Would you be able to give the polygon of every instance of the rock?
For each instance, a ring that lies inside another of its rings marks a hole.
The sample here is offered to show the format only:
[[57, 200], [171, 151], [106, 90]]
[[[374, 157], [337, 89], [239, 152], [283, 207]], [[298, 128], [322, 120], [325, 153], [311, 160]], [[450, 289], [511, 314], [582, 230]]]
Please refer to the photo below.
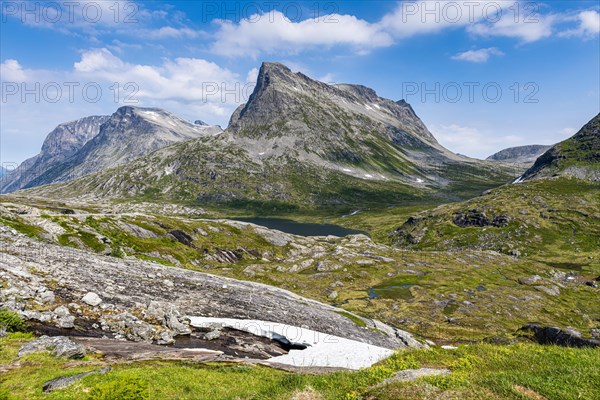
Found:
[[36, 352], [49, 351], [54, 356], [60, 358], [68, 358], [75, 359], [84, 357], [86, 354], [85, 346], [74, 342], [70, 338], [63, 336], [51, 337], [43, 336], [31, 342], [26, 343], [19, 349], [18, 356], [21, 357]]
[[543, 292], [551, 296], [555, 297], [560, 295], [560, 289], [556, 286], [549, 286], [551, 287], [543, 286], [534, 286], [535, 289], [539, 291]]
[[[69, 329], [74, 328], [75, 317], [71, 315], [69, 309], [64, 306], [58, 306], [53, 312], [53, 317], [57, 320], [55, 325], [59, 328], [64, 328]], [[42, 313], [34, 319], [42, 321]]]
[[443, 349], [450, 350], [454, 350], [458, 349], [458, 347], [449, 345], [442, 345], [441, 348]]
[[173, 333], [170, 331], [162, 331], [157, 342], [160, 345], [167, 345], [175, 343], [174, 336], [173, 338]]
[[219, 338], [220, 338], [222, 333], [220, 329], [215, 329], [209, 332], [204, 335], [204, 339], [209, 341], [218, 339]]
[[51, 304], [55, 302], [55, 296], [53, 292], [48, 290], [44, 290], [44, 291], [38, 294], [37, 299], [40, 302], [46, 304], [48, 303]]
[[165, 315], [165, 321], [166, 327], [173, 330], [175, 336], [180, 335], [187, 335], [191, 334], [192, 330], [189, 326], [189, 321], [187, 324], [180, 321], [179, 312], [172, 308], [167, 311]]
[[88, 292], [82, 299], [83, 302], [91, 306], [98, 306], [101, 302], [102, 304], [102, 300], [96, 293], [92, 292]]
[[334, 290], [334, 291], [331, 292], [328, 296], [329, 299], [334, 300], [338, 297], [338, 292]]
[[60, 377], [43, 383], [42, 392], [46, 393], [56, 390], [65, 388], [79, 381], [85, 377], [90, 375], [97, 374], [105, 374], [111, 370], [110, 366], [101, 369], [69, 376]]
[[404, 370], [397, 372], [394, 376], [383, 381], [382, 384], [383, 385], [389, 384], [393, 382], [401, 382], [412, 381], [418, 379], [422, 377], [431, 376], [445, 376], [450, 375], [451, 371], [447, 369], [445, 369], [419, 368], [421, 369], [410, 369]]
[[518, 280], [519, 283], [523, 285], [530, 285], [537, 282], [542, 279], [542, 277], [538, 275], [534, 275], [532, 276], [520, 278]]
[[553, 344], [568, 347], [600, 347], [600, 340], [582, 338], [580, 333], [571, 329], [563, 330], [557, 327], [544, 327], [537, 323], [531, 323], [522, 327], [521, 330], [533, 332], [534, 336], [533, 338], [540, 344]]

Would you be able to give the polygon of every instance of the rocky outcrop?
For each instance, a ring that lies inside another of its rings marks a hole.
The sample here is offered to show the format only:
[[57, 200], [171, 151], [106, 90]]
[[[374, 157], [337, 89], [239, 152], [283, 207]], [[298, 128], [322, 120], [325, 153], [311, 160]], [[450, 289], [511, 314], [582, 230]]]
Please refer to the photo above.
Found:
[[[189, 323], [184, 316], [198, 316], [265, 320], [301, 327], [387, 348], [416, 346], [419, 342], [407, 340], [410, 335], [381, 323], [366, 320], [365, 325], [378, 328], [373, 330], [359, 326], [345, 316], [338, 314], [339, 309], [271, 286], [231, 279], [193, 271], [177, 269], [132, 259], [118, 259], [35, 241], [10, 230], [0, 230], [0, 237], [6, 252], [0, 260], [0, 276], [8, 287], [0, 290], [1, 301], [7, 306], [25, 317], [51, 324], [68, 314], [74, 317], [72, 330], [94, 327], [101, 334], [133, 340], [169, 343], [179, 335], [189, 334]], [[32, 309], [36, 307], [30, 300], [35, 292], [30, 288], [43, 287], [46, 276], [51, 276], [56, 286], [53, 291], [65, 310], [51, 312], [41, 313]], [[92, 306], [81, 301], [90, 291], [96, 294], [103, 300], [98, 306]]]
[[485, 212], [476, 209], [472, 209], [464, 212], [460, 212], [455, 214], [453, 221], [454, 224], [462, 228], [469, 227], [487, 227], [485, 226], [502, 227], [507, 226], [510, 220], [508, 216], [504, 215], [497, 215], [492, 218], [488, 217]]
[[558, 327], [545, 327], [538, 323], [530, 323], [521, 328], [522, 331], [533, 333], [533, 339], [542, 344], [551, 344], [569, 347], [600, 347], [600, 340], [595, 339], [583, 338], [579, 332], [571, 329], [562, 329]]

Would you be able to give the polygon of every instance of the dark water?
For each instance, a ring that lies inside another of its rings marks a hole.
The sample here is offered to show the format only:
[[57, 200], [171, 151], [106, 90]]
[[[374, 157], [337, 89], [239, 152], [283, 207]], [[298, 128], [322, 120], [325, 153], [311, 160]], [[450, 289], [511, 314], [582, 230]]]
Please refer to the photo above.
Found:
[[337, 225], [329, 224], [299, 223], [292, 220], [275, 218], [237, 218], [236, 220], [247, 222], [288, 233], [303, 236], [325, 236], [330, 235], [340, 237], [342, 237], [353, 234], [367, 234], [366, 232], [355, 230], [345, 228]]
[[410, 291], [410, 287], [417, 286], [416, 284], [405, 284], [401, 285], [396, 285], [373, 287], [369, 288], [368, 293], [368, 297], [371, 299], [380, 298], [396, 299], [409, 300], [413, 298], [412, 294]]

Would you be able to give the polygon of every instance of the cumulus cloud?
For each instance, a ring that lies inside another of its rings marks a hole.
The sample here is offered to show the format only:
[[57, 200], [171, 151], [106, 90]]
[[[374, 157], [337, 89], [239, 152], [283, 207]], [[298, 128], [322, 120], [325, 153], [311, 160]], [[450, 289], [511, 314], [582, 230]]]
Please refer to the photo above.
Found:
[[578, 37], [589, 38], [597, 36], [600, 34], [600, 12], [591, 10], [589, 11], [582, 11], [573, 19], [579, 22], [579, 26], [573, 29], [570, 29], [559, 33], [559, 36], [564, 37]]
[[516, 135], [494, 135], [475, 127], [456, 124], [442, 125], [432, 125], [430, 129], [440, 144], [449, 149], [458, 153], [481, 158], [485, 158], [500, 149], [524, 144], [524, 138]]
[[12, 59], [8, 59], [0, 64], [0, 76], [2, 79], [2, 81], [9, 82], [22, 82], [27, 80], [26, 74], [22, 67], [17, 60]]
[[494, 36], [507, 37], [517, 39], [525, 43], [533, 42], [550, 37], [553, 32], [553, 26], [560, 20], [559, 16], [552, 14], [544, 15], [538, 14], [530, 20], [526, 18], [514, 18], [514, 16], [507, 14], [503, 14], [498, 21], [491, 22], [487, 21], [482, 21], [467, 27], [467, 31], [475, 35], [492, 37]]
[[350, 15], [342, 15], [334, 14], [314, 19], [308, 19], [298, 22], [291, 21], [282, 13], [278, 11], [273, 11], [267, 14], [259, 14], [253, 15], [236, 23], [225, 20], [216, 20], [219, 28], [216, 34], [216, 40], [212, 46], [212, 51], [217, 54], [229, 56], [250, 56], [256, 58], [259, 54], [279, 52], [294, 54], [307, 48], [326, 47], [342, 44], [351, 46], [359, 50], [388, 46], [392, 44], [393, 40], [391, 36], [374, 25]]
[[488, 61], [491, 56], [501, 56], [505, 53], [494, 47], [490, 48], [485, 48], [477, 50], [471, 50], [459, 53], [453, 56], [452, 59], [456, 60], [472, 62], [477, 63], [484, 63]]

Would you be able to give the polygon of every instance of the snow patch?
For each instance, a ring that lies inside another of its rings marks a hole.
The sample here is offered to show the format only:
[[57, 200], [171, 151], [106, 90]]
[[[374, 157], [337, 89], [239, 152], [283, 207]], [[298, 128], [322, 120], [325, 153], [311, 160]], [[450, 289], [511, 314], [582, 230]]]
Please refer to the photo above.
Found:
[[265, 153], [266, 152], [262, 152], [258, 153], [258, 155], [264, 155]]
[[376, 104], [372, 104], [374, 107], [380, 110], [382, 108], [380, 106]]
[[423, 183], [424, 181], [422, 179], [418, 178], [416, 178], [416, 182], [419, 183]]
[[393, 350], [372, 345], [307, 329], [279, 323], [257, 320], [234, 319], [229, 318], [195, 317], [189, 317], [191, 325], [198, 328], [225, 327], [250, 333], [255, 335], [306, 347], [302, 350], [290, 350], [288, 354], [270, 358], [268, 361], [289, 365], [298, 366], [323, 367], [334, 367], [352, 369], [359, 369], [368, 367], [379, 361], [392, 355]]
[[512, 182], [512, 184], [517, 184], [523, 182], [523, 177], [521, 176], [519, 177]]
[[348, 172], [352, 172], [352, 170], [350, 169], [344, 168], [343, 171]]
[[364, 177], [367, 178], [373, 178], [373, 175], [369, 174], [365, 174]]
[[365, 104], [364, 107], [368, 110], [373, 110], [373, 108]]

